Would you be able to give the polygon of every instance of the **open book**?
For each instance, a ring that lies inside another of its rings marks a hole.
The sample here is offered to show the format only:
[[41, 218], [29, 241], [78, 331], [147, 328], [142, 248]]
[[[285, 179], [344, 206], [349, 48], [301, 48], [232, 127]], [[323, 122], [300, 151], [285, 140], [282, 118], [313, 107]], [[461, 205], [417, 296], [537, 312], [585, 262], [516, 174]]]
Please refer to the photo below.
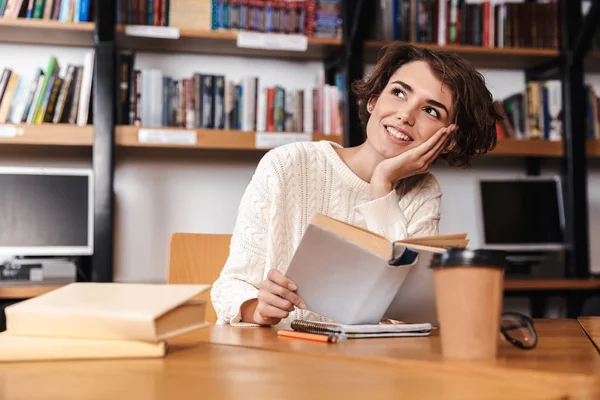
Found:
[[287, 270], [286, 275], [299, 286], [297, 293], [307, 303], [307, 309], [342, 324], [377, 324], [384, 318], [413, 323], [426, 323], [437, 324], [437, 315], [435, 305], [435, 295], [432, 272], [429, 265], [434, 253], [442, 253], [452, 247], [465, 248], [469, 241], [466, 234], [457, 234], [415, 238], [392, 242], [380, 235], [318, 213], [307, 228]]

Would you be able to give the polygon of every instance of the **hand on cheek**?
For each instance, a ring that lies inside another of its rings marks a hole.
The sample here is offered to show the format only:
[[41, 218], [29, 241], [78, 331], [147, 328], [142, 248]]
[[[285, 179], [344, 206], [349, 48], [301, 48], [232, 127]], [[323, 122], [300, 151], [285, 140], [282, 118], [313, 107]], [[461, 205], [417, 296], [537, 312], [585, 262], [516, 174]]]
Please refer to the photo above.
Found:
[[450, 126], [440, 128], [436, 133], [423, 143], [395, 157], [387, 159], [378, 164], [371, 179], [371, 185], [373, 197], [378, 198], [386, 196], [393, 189], [395, 182], [403, 178], [424, 173], [425, 173], [433, 162], [447, 146], [450, 137], [457, 129], [457, 125], [451, 124]]

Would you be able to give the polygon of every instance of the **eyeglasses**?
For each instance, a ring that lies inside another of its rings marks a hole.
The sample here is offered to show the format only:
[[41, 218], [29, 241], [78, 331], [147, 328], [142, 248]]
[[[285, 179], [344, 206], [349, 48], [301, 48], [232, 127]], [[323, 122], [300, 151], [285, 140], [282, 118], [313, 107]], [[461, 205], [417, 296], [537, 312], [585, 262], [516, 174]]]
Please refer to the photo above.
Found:
[[506, 340], [516, 347], [523, 349], [532, 349], [536, 347], [537, 343], [537, 334], [532, 319], [525, 315], [515, 312], [504, 312], [501, 317], [501, 333]]

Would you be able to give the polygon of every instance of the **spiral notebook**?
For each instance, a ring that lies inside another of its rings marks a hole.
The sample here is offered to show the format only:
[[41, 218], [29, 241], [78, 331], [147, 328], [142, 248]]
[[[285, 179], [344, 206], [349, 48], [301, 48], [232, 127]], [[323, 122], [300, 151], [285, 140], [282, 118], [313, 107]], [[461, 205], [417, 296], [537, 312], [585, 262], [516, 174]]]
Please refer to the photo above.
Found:
[[432, 326], [430, 323], [409, 324], [401, 323], [388, 323], [355, 325], [351, 325], [302, 320], [293, 320], [290, 326], [292, 330], [300, 332], [335, 335], [341, 339], [375, 338], [388, 337], [398, 337], [427, 336], [431, 334]]

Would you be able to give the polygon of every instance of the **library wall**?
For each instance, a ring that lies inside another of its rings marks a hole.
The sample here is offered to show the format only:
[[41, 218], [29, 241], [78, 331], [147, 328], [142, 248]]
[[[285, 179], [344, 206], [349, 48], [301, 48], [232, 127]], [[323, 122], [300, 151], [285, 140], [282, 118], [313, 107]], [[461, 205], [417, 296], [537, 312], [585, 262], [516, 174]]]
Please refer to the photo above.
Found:
[[[263, 152], [237, 152], [118, 148], [116, 156], [115, 193], [116, 197], [115, 281], [161, 282], [166, 280], [167, 272], [169, 237], [175, 232], [232, 233], [240, 199]], [[258, 75], [261, 85], [281, 84], [287, 88], [303, 88], [313, 84], [322, 64], [318, 62], [291, 62], [279, 60], [191, 55], [137, 53], [136, 68], [160, 68], [164, 74], [177, 79], [198, 72], [225, 74], [227, 78], [238, 79], [244, 75]], [[523, 157], [490, 157], [478, 160], [470, 170], [451, 169], [441, 164], [432, 168], [442, 187], [443, 193], [441, 233], [467, 231], [472, 241], [472, 247], [478, 247], [483, 243], [475, 205], [477, 201], [477, 180], [482, 178], [511, 177], [523, 176], [525, 170]], [[0, 68], [9, 67], [30, 78], [38, 67], [45, 68], [50, 55], [55, 55], [62, 67], [71, 62], [83, 63], [85, 48], [0, 45]], [[30, 149], [22, 153], [4, 149], [0, 151], [0, 165], [91, 166], [91, 149]], [[590, 160], [589, 183], [590, 244], [600, 241], [600, 160]], [[482, 70], [490, 89], [495, 97], [505, 97], [524, 88], [524, 75], [522, 71]], [[558, 160], [543, 160], [542, 174], [554, 174], [559, 172]], [[600, 272], [600, 250], [590, 245], [592, 271]], [[600, 87], [600, 75], [588, 75], [585, 80]]]

